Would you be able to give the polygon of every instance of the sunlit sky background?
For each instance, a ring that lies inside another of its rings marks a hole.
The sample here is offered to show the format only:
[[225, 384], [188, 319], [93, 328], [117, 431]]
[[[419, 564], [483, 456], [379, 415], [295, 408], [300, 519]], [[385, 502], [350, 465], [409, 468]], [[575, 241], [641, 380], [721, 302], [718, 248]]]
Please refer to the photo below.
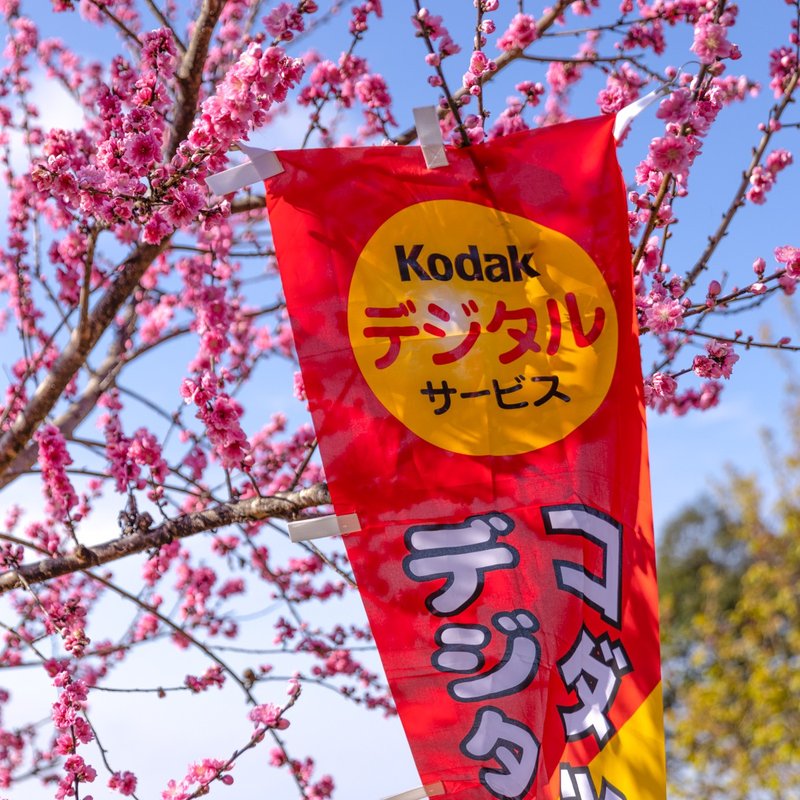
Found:
[[[785, 442], [786, 429], [782, 424], [788, 371], [770, 351], [743, 353], [717, 409], [681, 418], [649, 416], [654, 511], [657, 529], [680, 508], [723, 477], [726, 463], [760, 474], [769, 484], [769, 461], [760, 434], [769, 427]], [[227, 691], [194, 698], [178, 692], [163, 700], [128, 694], [101, 695], [92, 719], [117, 769], [139, 769], [142, 797], [157, 798], [169, 778], [181, 778], [188, 763], [204, 756], [225, 757], [248, 737], [250, 726], [238, 696]], [[762, 83], [760, 98], [726, 109], [690, 179], [691, 196], [674, 207], [680, 223], [666, 259], [679, 274], [694, 263], [738, 183], [772, 99], [768, 85], [768, 50], [787, 40], [790, 9], [785, 4], [745, 2], [734, 36], [745, 56], [732, 67]], [[289, 746], [299, 754], [314, 753], [321, 772], [334, 773], [340, 798], [375, 800], [419, 785], [399, 721], [349, 706], [324, 689], [309, 687], [290, 717]], [[411, 107], [436, 101], [436, 92], [424, 83], [423, 44], [411, 35], [412, 2], [391, 0], [358, 52], [388, 79], [402, 129], [411, 124]], [[730, 284], [743, 285], [752, 281], [751, 263], [759, 255], [770, 261], [774, 246], [798, 243], [798, 179], [796, 166], [782, 173], [765, 207], [749, 206], [741, 211], [732, 235], [720, 248], [713, 262], [731, 273]], [[207, 664], [189, 654], [179, 657], [156, 645], [131, 658], [114, 676], [113, 686], [179, 685], [187, 672], [201, 673]], [[291, 398], [291, 366], [283, 365], [275, 372], [262, 371], [242, 399], [247, 408], [245, 428], [253, 431], [274, 411], [289, 409], [293, 422], [303, 419], [303, 408]], [[214, 788], [215, 797], [294, 797], [294, 786], [285, 775], [265, 766], [267, 746], [244, 757], [234, 770], [235, 786]], [[22, 6], [40, 22], [44, 36], [61, 36], [84, 55], [102, 59], [112, 52], [110, 30], [97, 31], [70, 14], [54, 15], [39, 1]], [[47, 716], [53, 691], [30, 671], [0, 678], [25, 705], [6, 724], [30, 720]], [[48, 126], [81, 127], [81, 112], [59, 86], [35, 74], [35, 96]], [[159, 390], [168, 408], [176, 403], [180, 367], [192, 357], [192, 344], [166, 347], [162, 360], [133, 375], [148, 382], [156, 370], [162, 383]], [[723, 321], [709, 330], [730, 334], [737, 326], [757, 336], [760, 327], [769, 324], [776, 335], [800, 336], [775, 302], [737, 321]], [[661, 126], [653, 107], [638, 118], [620, 156], [624, 174], [632, 185], [634, 167]], [[252, 142], [270, 148], [298, 147], [307, 124], [302, 110], [292, 108], [269, 129], [253, 135]], [[463, 19], [455, 19], [453, 2], [430, 2], [433, 13], [445, 13], [455, 39], [466, 47], [450, 69], [456, 85], [467, 58], [473, 4], [462, 1]], [[525, 79], [543, 80], [544, 65], [516, 64], [487, 90], [487, 102], [497, 114], [515, 82]], [[317, 34], [312, 44], [326, 57], [336, 58], [346, 40], [347, 13], [343, 13]], [[574, 91], [571, 109], [575, 117], [597, 114], [594, 98], [603, 78], [596, 73]], [[689, 31], [670, 32], [670, 49], [660, 65], [678, 65], [691, 60]], [[14, 501], [35, 507], [41, 502], [38, 485], [33, 480], [15, 489], [14, 498], [3, 498], [0, 512]], [[271, 635], [268, 598], [248, 597], [249, 610], [264, 614], [265, 640], [250, 639], [244, 645], [269, 647]], [[324, 616], [364, 620], [357, 597], [331, 603]], [[117, 508], [109, 506], [98, 513], [96, 541], [112, 538]], [[574, 55], [578, 40], [566, 38], [538, 45], [540, 54]], [[53, 795], [32, 782], [6, 794], [9, 800], [37, 800]], [[776, 139], [774, 145], [792, 148], [799, 136], [794, 128]], [[111, 632], [119, 607], [110, 598], [106, 622]], [[498, 18], [499, 28], [517, 5], [506, 0]], [[115, 567], [119, 574], [137, 574], [138, 560]], [[300, 665], [287, 659], [275, 674], [289, 675]], [[261, 699], [279, 699], [283, 685], [279, 680]], [[111, 795], [99, 781], [93, 793], [97, 800]], [[598, 44], [600, 54], [612, 54], [612, 40]], [[142, 770], [141, 753], [159, 753]], [[607, 18], [613, 19], [619, 3], [611, 3]], [[540, 12], [540, 4], [527, 3], [532, 13]], [[800, 122], [796, 112], [787, 121]]]

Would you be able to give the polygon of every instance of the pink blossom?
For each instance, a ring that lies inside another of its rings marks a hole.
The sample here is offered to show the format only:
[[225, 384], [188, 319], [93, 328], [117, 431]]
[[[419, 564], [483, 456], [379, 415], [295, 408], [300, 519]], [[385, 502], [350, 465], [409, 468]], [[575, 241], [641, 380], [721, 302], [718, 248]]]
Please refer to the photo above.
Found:
[[775, 150], [767, 156], [764, 166], [756, 165], [753, 169], [749, 180], [751, 185], [746, 194], [747, 199], [757, 204], [762, 204], [766, 202], [766, 193], [774, 186], [779, 172], [793, 163], [793, 158], [790, 152], [783, 150]]
[[206, 670], [203, 676], [198, 677], [189, 675], [185, 677], [185, 684], [192, 692], [197, 693], [204, 691], [213, 686], [220, 688], [224, 685], [225, 677], [220, 666], [214, 665]]
[[419, 29], [424, 25], [430, 39], [436, 43], [438, 56], [441, 59], [460, 52], [460, 46], [455, 43], [446, 27], [443, 25], [442, 17], [430, 14], [424, 7], [421, 12], [413, 20], [415, 26]]
[[781, 246], [776, 248], [774, 252], [776, 261], [785, 265], [786, 276], [796, 279], [800, 278], [800, 248], [792, 246]]
[[539, 82], [535, 83], [530, 81], [524, 81], [515, 85], [515, 89], [520, 92], [525, 96], [526, 103], [531, 106], [535, 106], [539, 104], [541, 96], [545, 93], [545, 88], [543, 84]]
[[739, 58], [740, 54], [737, 46], [730, 43], [727, 38], [727, 30], [723, 25], [713, 22], [710, 17], [703, 16], [695, 28], [694, 41], [690, 49], [695, 52], [702, 63], [709, 64], [719, 58]]
[[686, 89], [682, 88], [674, 91], [660, 103], [656, 116], [667, 122], [681, 124], [687, 121], [691, 113], [692, 108], [691, 93]]
[[198, 212], [205, 204], [205, 193], [198, 183], [192, 182], [186, 182], [181, 186], [170, 190], [165, 196], [164, 218], [172, 225], [177, 228], [182, 227], [194, 220]]
[[349, 27], [350, 32], [362, 34], [367, 30], [369, 13], [374, 13], [378, 18], [382, 17], [382, 6], [380, 0], [369, 0], [355, 7], [351, 10], [352, 18]]
[[498, 117], [491, 129], [489, 135], [490, 140], [528, 129], [528, 124], [523, 120], [522, 113], [524, 107], [520, 100], [514, 96], [507, 99], [507, 106]]
[[715, 340], [711, 340], [706, 346], [707, 356], [695, 356], [692, 367], [694, 372], [700, 377], [707, 378], [729, 378], [732, 372], [733, 366], [740, 358], [734, 351], [731, 343]]
[[295, 32], [302, 32], [304, 28], [304, 21], [302, 15], [292, 3], [284, 2], [272, 10], [263, 20], [265, 28], [273, 38], [285, 41], [291, 41], [294, 37]]
[[135, 134], [127, 139], [124, 146], [124, 157], [127, 163], [137, 171], [143, 171], [149, 169], [161, 156], [161, 144], [153, 133], [148, 132]]
[[293, 395], [300, 401], [307, 404], [308, 400], [302, 375], [299, 371], [295, 371], [293, 378]]
[[498, 46], [500, 50], [507, 51], [518, 49], [524, 49], [536, 39], [537, 35], [536, 22], [534, 18], [528, 14], [518, 13], [512, 19], [508, 28], [503, 34], [498, 41]]
[[654, 167], [662, 172], [679, 173], [684, 173], [689, 169], [691, 146], [687, 138], [669, 134], [663, 137], [653, 139], [650, 146], [650, 159]]
[[124, 796], [130, 796], [136, 791], [137, 783], [137, 778], [132, 772], [128, 771], [118, 772], [113, 773], [108, 782], [109, 788], [117, 791]]
[[251, 710], [248, 716], [257, 726], [281, 730], [289, 727], [289, 722], [281, 717], [283, 711], [279, 706], [269, 703], [260, 705]]
[[158, 244], [174, 232], [174, 228], [161, 213], [155, 212], [145, 225], [142, 232], [142, 239], [145, 243], [152, 244]]
[[770, 65], [769, 70], [771, 78], [770, 85], [776, 98], [781, 97], [790, 81], [798, 65], [796, 47], [791, 47], [783, 46], [778, 49], [774, 50], [770, 53]]
[[162, 28], [140, 34], [142, 45], [140, 56], [143, 68], [155, 70], [159, 72], [162, 79], [172, 78], [176, 64], [177, 52], [172, 32], [167, 28]]
[[670, 397], [674, 395], [677, 387], [677, 383], [673, 377], [665, 373], [659, 372], [655, 372], [651, 379], [652, 390], [660, 397]]
[[657, 302], [645, 309], [645, 324], [654, 334], [662, 334], [670, 332], [681, 325], [683, 321], [683, 307], [679, 300], [667, 299], [662, 301]]
[[74, 462], [67, 451], [65, 440], [60, 430], [53, 425], [48, 424], [41, 427], [33, 436], [38, 446], [38, 460], [42, 473], [44, 494], [47, 501], [47, 512], [56, 519], [63, 520], [78, 503], [78, 498], [65, 469]]
[[366, 106], [371, 109], [380, 108], [385, 108], [391, 105], [391, 97], [388, 91], [385, 81], [382, 76], [376, 74], [364, 76], [355, 85], [356, 93], [360, 101]]
[[597, 102], [603, 113], [615, 113], [638, 98], [640, 88], [644, 85], [645, 81], [634, 69], [627, 64], [623, 64], [619, 69], [609, 73], [606, 86], [598, 95]]

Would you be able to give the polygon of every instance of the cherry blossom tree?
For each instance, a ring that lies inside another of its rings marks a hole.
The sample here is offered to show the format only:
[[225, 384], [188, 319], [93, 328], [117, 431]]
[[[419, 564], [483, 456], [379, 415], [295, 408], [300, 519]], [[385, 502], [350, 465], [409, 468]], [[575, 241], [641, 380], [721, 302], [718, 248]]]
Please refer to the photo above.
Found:
[[[417, 105], [437, 102], [443, 137], [455, 147], [475, 146], [521, 130], [619, 109], [656, 89], [649, 146], [631, 135], [620, 150], [628, 161], [632, 265], [646, 365], [645, 398], [652, 410], [680, 414], [715, 406], [738, 361], [761, 348], [795, 349], [788, 340], [739, 329], [738, 314], [793, 295], [800, 276], [800, 244], [765, 236], [753, 264], [720, 264], [716, 255], [746, 207], [765, 204], [793, 161], [787, 146], [800, 124], [791, 114], [800, 76], [799, 0], [786, 0], [768, 46], [748, 54], [737, 26], [738, 8], [728, 0], [552, 0], [552, 4], [488, 0], [425, 7], [417, 0], [391, 3], [236, 0], [0, 0], [7, 33], [0, 82], [0, 153], [7, 227], [0, 244], [5, 389], [0, 408], [0, 484], [2, 488], [0, 686], [37, 671], [48, 690], [46, 719], [25, 715], [12, 690], [0, 689], [0, 791], [43, 782], [54, 797], [149, 796], [183, 800], [225, 790], [250, 749], [290, 778], [300, 798], [333, 797], [335, 784], [286, 733], [306, 686], [329, 688], [347, 702], [393, 715], [392, 699], [372, 659], [370, 630], [360, 617], [325, 612], [357, 588], [338, 544], [288, 546], [283, 521], [323, 511], [329, 502], [283, 304], [261, 186], [216, 198], [204, 180], [237, 159], [237, 143], [292, 122], [297, 146], [414, 145], [409, 102], [392, 102], [413, 92]], [[167, 785], [148, 785], [148, 753], [115, 752], [92, 713], [107, 692], [122, 689], [159, 695], [224, 692], [227, 703], [239, 702], [250, 731], [225, 751], [171, 766]], [[713, 131], [724, 130], [729, 106], [751, 103], [761, 117], [747, 161], [729, 166], [734, 179], [695, 258], [670, 265], [667, 252], [681, 235], [680, 210]], [[178, 685], [119, 687], [115, 679], [141, 651], [185, 669]], [[268, 600], [272, 625], [259, 652], [235, 644], [248, 638], [244, 598]], [[48, 109], [36, 103], [44, 87], [71, 103], [81, 118], [77, 125], [47, 125]], [[736, 71], [743, 52], [764, 64], [768, 86]], [[381, 60], [394, 49], [403, 61], [396, 87], [387, 78]]]

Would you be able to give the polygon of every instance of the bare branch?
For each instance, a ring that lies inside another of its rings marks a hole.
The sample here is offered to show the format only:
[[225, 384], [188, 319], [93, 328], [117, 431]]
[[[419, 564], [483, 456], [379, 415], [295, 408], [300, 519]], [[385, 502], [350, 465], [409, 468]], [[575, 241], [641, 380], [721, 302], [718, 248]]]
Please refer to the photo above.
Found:
[[231, 214], [237, 214], [246, 213], [252, 211], [266, 208], [266, 201], [264, 196], [260, 195], [248, 195], [237, 199], [231, 203]]
[[203, 532], [218, 529], [232, 524], [259, 521], [270, 517], [292, 519], [302, 510], [328, 504], [332, 501], [325, 484], [318, 484], [296, 492], [219, 504], [206, 510], [184, 515], [147, 530], [112, 540], [91, 548], [83, 546], [69, 556], [46, 559], [0, 574], [0, 595], [16, 588], [31, 585], [107, 563]]

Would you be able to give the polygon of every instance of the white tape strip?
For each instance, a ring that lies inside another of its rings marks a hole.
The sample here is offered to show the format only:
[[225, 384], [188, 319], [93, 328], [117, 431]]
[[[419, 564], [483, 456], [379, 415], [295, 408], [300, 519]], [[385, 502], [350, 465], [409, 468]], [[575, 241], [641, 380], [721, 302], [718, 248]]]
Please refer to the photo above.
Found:
[[633, 119], [662, 96], [671, 90], [672, 84], [660, 87], [626, 106], [617, 113], [613, 131], [613, 136], [618, 143], [633, 120]]
[[356, 514], [340, 515], [330, 515], [288, 522], [289, 537], [292, 542], [304, 541], [327, 537], [344, 535], [362, 530]]
[[385, 800], [426, 800], [426, 798], [439, 796], [444, 794], [444, 788], [442, 782], [431, 784], [401, 793], [384, 799]]
[[426, 165], [429, 169], [443, 167], [449, 165], [445, 150], [437, 112], [435, 106], [426, 106], [413, 109], [416, 129]]
[[260, 182], [282, 172], [283, 168], [277, 156], [273, 151], [249, 146], [239, 142], [239, 149], [248, 156], [249, 161], [206, 178], [207, 185], [215, 195], [222, 196], [236, 191], [252, 184]]

